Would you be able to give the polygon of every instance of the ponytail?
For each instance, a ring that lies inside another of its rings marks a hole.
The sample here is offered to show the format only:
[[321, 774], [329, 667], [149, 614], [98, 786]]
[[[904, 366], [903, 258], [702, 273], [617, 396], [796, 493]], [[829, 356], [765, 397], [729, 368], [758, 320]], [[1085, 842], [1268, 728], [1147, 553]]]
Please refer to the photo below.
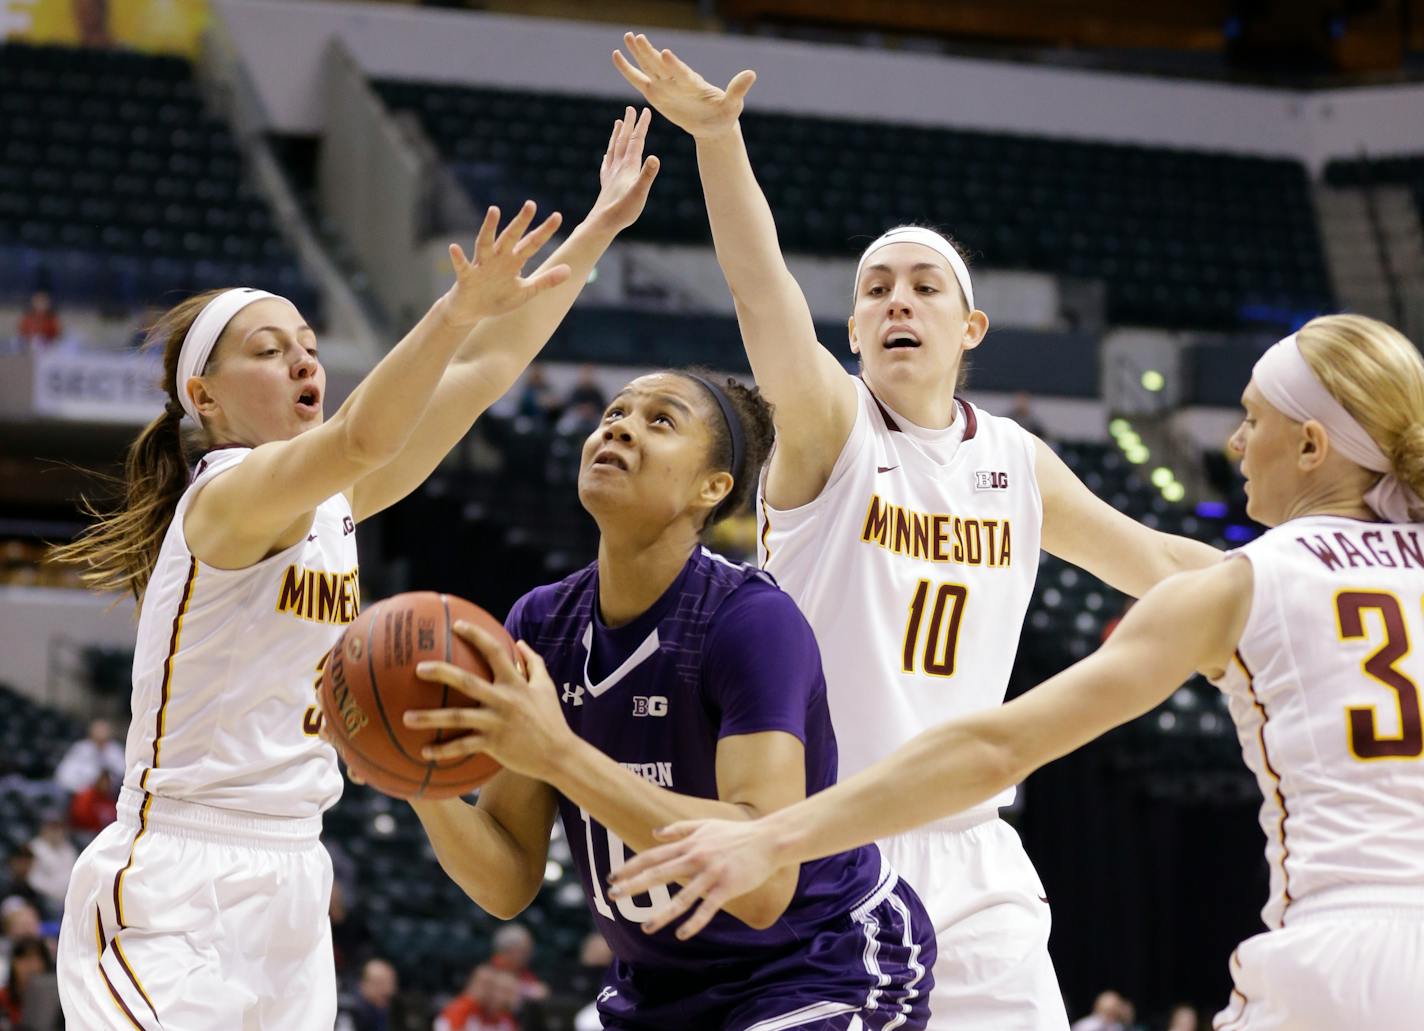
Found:
[[103, 591], [127, 591], [141, 601], [178, 502], [189, 483], [190, 456], [182, 427], [184, 412], [178, 398], [176, 381], [178, 356], [187, 331], [209, 301], [223, 291], [217, 290], [194, 295], [160, 317], [149, 331], [147, 346], [164, 348], [162, 389], [168, 397], [162, 413], [144, 428], [128, 450], [122, 479], [105, 478], [122, 500], [115, 510], [106, 512], [87, 496], [80, 499], [81, 511], [95, 520], [70, 543], [52, 548], [53, 560], [84, 566], [81, 579], [88, 587]]

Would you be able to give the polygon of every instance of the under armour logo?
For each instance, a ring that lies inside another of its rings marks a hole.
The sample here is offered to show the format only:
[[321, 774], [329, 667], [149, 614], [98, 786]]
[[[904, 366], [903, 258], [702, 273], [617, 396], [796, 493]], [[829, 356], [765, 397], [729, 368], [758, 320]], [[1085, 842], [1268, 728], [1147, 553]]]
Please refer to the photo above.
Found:
[[565, 703], [571, 703], [575, 706], [583, 706], [583, 696], [585, 692], [583, 687], [566, 683], [563, 687], [562, 692], [562, 701]]
[[1009, 485], [1009, 478], [1007, 472], [999, 471], [975, 471], [975, 491], [998, 490], [1007, 490]]
[[643, 717], [647, 716], [660, 717], [666, 716], [668, 711], [668, 699], [664, 696], [634, 696], [633, 701], [633, 708], [632, 715], [636, 717]]

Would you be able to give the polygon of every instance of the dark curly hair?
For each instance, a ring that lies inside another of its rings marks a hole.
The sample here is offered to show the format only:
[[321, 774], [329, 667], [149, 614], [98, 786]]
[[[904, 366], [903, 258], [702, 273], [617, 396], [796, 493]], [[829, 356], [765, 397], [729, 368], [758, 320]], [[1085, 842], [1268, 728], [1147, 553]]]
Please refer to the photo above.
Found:
[[748, 387], [735, 379], [702, 367], [693, 367], [672, 372], [695, 382], [700, 378], [716, 384], [727, 397], [741, 426], [744, 448], [740, 469], [732, 469], [733, 454], [731, 434], [715, 397], [700, 383], [712, 414], [707, 423], [712, 439], [708, 457], [709, 468], [731, 472], [734, 482], [732, 489], [719, 505], [710, 512], [701, 529], [705, 531], [724, 519], [744, 509], [754, 494], [760, 470], [770, 453], [774, 439], [773, 408], [756, 387]]

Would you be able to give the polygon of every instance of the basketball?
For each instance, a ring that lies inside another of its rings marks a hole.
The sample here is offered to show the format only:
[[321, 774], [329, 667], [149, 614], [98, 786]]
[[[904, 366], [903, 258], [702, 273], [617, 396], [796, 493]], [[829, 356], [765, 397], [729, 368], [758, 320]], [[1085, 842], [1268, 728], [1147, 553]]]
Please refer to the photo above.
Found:
[[457, 707], [476, 703], [453, 688], [417, 678], [416, 665], [425, 660], [446, 661], [488, 678], [491, 671], [478, 650], [452, 632], [455, 621], [466, 620], [495, 635], [515, 657], [514, 643], [498, 620], [483, 609], [460, 598], [433, 592], [409, 592], [387, 598], [369, 607], [347, 627], [325, 660], [318, 698], [329, 736], [353, 775], [386, 794], [402, 799], [440, 799], [460, 796], [484, 784], [501, 766], [483, 753], [441, 762], [422, 758], [423, 747], [451, 739], [450, 731], [406, 727], [402, 717], [407, 710]]

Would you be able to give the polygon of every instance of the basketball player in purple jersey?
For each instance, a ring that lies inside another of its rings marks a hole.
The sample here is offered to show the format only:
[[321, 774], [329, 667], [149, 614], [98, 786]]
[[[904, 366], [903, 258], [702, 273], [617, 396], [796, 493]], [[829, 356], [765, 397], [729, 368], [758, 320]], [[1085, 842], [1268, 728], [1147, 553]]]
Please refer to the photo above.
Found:
[[935, 953], [934, 933], [922, 904], [871, 845], [786, 870], [736, 901], [696, 939], [644, 933], [642, 925], [669, 897], [668, 890], [610, 901], [603, 885], [631, 854], [654, 845], [653, 829], [689, 816], [747, 820], [794, 803], [836, 782], [837, 758], [818, 646], [804, 616], [768, 575], [700, 547], [700, 533], [745, 502], [771, 444], [771, 410], [753, 389], [691, 373], [663, 372], [635, 379], [613, 401], [583, 449], [578, 495], [602, 531], [597, 562], [558, 583], [539, 587], [516, 603], [507, 620], [528, 672], [520, 672], [490, 636], [458, 624], [455, 629], [482, 649], [495, 674], [492, 683], [447, 663], [423, 663], [420, 675], [463, 691], [480, 706], [407, 713], [408, 725], [469, 731], [469, 735], [427, 751], [438, 759], [485, 751], [505, 765], [472, 807], [461, 801], [413, 802], [445, 870], [484, 910], [508, 919], [528, 905], [543, 881], [551, 821], [560, 814], [596, 922], [617, 956], [597, 1005], [604, 1027], [625, 1029], [924, 1028]]

